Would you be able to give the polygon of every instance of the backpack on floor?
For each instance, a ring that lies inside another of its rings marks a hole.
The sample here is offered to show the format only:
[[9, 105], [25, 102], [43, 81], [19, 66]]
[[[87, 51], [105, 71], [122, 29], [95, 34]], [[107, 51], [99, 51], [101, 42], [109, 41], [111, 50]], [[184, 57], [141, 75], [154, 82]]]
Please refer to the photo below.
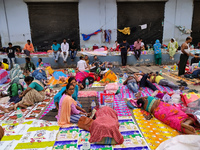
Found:
[[24, 90], [22, 85], [21, 84], [13, 83], [8, 89], [9, 96], [11, 97], [18, 96], [18, 91], [20, 91], [20, 93], [24, 91], [22, 90]]

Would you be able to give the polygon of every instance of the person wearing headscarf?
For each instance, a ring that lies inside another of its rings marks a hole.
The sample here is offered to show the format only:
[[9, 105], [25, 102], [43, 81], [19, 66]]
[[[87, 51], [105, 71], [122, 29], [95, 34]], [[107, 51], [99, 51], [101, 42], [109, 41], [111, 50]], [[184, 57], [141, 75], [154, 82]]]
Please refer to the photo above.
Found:
[[16, 83], [18, 84], [20, 79], [24, 79], [23, 72], [20, 67], [19, 64], [14, 64], [13, 68], [11, 69], [10, 74], [11, 84]]
[[168, 49], [170, 57], [170, 59], [174, 60], [174, 56], [178, 48], [178, 44], [176, 40], [173, 38], [171, 38], [171, 40], [168, 45]]
[[160, 66], [162, 61], [162, 55], [161, 48], [161, 44], [159, 40], [157, 39], [154, 45], [153, 45], [155, 57], [155, 64]]

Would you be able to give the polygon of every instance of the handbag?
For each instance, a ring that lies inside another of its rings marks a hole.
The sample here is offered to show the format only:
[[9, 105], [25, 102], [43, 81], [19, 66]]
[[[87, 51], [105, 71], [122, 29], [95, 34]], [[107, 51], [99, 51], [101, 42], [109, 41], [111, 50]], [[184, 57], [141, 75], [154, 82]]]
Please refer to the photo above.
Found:
[[78, 123], [78, 127], [87, 131], [89, 131], [89, 129], [93, 122], [93, 119], [83, 116], [79, 119]]

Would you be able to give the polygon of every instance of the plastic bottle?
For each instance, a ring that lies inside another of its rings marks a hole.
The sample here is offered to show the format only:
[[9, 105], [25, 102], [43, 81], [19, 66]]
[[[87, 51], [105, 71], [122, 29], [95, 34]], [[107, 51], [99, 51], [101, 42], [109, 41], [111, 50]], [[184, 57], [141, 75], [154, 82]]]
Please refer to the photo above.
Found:
[[91, 107], [92, 111], [96, 106], [96, 104], [94, 100], [92, 100]]
[[83, 144], [82, 150], [90, 150], [90, 144], [87, 138], [86, 138]]
[[170, 69], [168, 69], [168, 75], [170, 75]]
[[199, 68], [200, 66], [200, 60], [198, 66]]
[[19, 96], [21, 94], [21, 90], [19, 88], [18, 93]]
[[53, 89], [53, 86], [51, 82], [50, 87], [50, 89]]
[[162, 75], [162, 70], [160, 70], [159, 74]]
[[20, 108], [18, 106], [17, 111], [17, 121], [20, 125], [21, 124], [24, 122], [23, 114]]
[[85, 83], [86, 85], [86, 89], [89, 89], [89, 80], [87, 78]]
[[126, 73], [124, 73], [123, 78], [123, 80], [126, 80], [128, 77]]

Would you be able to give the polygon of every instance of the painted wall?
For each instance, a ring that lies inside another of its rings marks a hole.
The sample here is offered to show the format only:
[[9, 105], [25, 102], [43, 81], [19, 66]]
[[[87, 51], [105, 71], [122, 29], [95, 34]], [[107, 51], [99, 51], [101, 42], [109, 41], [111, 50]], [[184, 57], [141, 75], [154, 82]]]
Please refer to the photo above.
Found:
[[187, 29], [191, 29], [192, 24], [193, 10], [193, 0], [168, 0], [166, 3], [165, 8], [165, 12], [164, 17], [165, 15], [164, 23], [163, 42], [164, 44], [168, 44], [168, 43], [173, 36], [177, 41], [180, 46], [185, 40], [188, 35], [189, 37], [189, 34], [181, 34], [181, 33], [175, 25], [179, 26], [179, 25], [187, 27], [185, 28]]
[[[80, 44], [81, 46], [85, 45], [86, 47], [95, 45], [96, 43], [98, 46], [105, 45], [109, 46], [108, 45], [112, 46], [117, 38], [117, 9], [116, 0], [79, 0], [79, 19], [80, 39]], [[101, 28], [104, 29], [109, 29], [112, 31], [111, 38], [111, 43], [103, 43], [102, 40], [102, 35], [103, 34], [99, 33], [96, 35], [91, 36], [91, 38], [87, 41], [83, 41], [83, 39], [81, 33], [88, 34], [92, 33]]]
[[[22, 0], [4, 0], [6, 10], [4, 9], [3, 0], [0, 0], [0, 33], [2, 40], [2, 46], [8, 47], [7, 46], [9, 41], [13, 43], [13, 45], [19, 45], [23, 47], [28, 39], [32, 40], [31, 39], [30, 28], [28, 15], [28, 11], [26, 3]], [[7, 27], [5, 14], [5, 10], [6, 11], [8, 23], [8, 28]], [[8, 36], [8, 31], [9, 29], [9, 34]]]

